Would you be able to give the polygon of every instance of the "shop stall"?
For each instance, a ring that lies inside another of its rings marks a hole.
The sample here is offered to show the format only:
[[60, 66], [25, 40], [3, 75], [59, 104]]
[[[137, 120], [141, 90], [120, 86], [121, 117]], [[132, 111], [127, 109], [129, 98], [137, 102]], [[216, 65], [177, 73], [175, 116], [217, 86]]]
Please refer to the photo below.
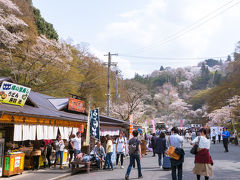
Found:
[[[79, 101], [73, 99], [75, 98], [57, 98], [31, 91], [30, 88], [15, 84], [8, 78], [0, 78], [0, 83], [1, 87], [0, 92], [0, 141], [2, 138], [5, 142], [0, 144], [0, 175], [9, 176], [21, 173], [25, 168], [32, 169], [32, 158], [34, 155], [33, 150], [33, 146], [37, 141], [40, 145], [39, 151], [41, 152], [39, 166], [43, 165], [45, 161], [44, 152], [46, 148], [44, 147], [43, 140], [55, 140], [58, 134], [60, 134], [66, 143], [70, 134], [79, 131], [83, 132], [86, 127], [88, 117], [84, 109], [84, 102], [79, 103]], [[67, 150], [65, 150], [64, 157], [64, 163], [67, 164]], [[53, 150], [52, 160], [54, 160], [55, 155]], [[3, 146], [5, 150], [1, 150]], [[77, 108], [78, 112], [74, 111]]]

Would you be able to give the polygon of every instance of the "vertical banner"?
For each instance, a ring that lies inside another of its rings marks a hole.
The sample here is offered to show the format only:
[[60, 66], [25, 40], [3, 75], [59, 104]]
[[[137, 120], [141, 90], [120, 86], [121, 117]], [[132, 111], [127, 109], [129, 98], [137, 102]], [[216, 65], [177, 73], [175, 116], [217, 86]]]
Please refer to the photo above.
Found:
[[95, 110], [91, 110], [90, 117], [90, 134], [92, 138], [92, 136], [94, 137], [99, 140], [100, 140], [100, 128], [99, 113], [99, 109], [93, 109]]
[[130, 130], [129, 131], [129, 138], [132, 138], [133, 136], [133, 117], [131, 114], [129, 117]]
[[156, 133], [155, 124], [154, 120], [152, 120], [153, 132], [151, 133]]
[[89, 102], [89, 108], [88, 119], [87, 126], [86, 139], [86, 146], [90, 145], [90, 115], [91, 111], [90, 104]]

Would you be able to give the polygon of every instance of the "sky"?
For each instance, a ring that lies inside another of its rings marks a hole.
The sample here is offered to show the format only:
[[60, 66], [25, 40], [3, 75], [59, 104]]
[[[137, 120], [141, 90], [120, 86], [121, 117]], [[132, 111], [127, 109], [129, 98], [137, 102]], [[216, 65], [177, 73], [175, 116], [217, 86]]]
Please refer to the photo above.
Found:
[[117, 62], [119, 68], [122, 72], [124, 78], [132, 78], [137, 73], [143, 75], [149, 74], [162, 66], [167, 67], [174, 67], [195, 66], [205, 57], [224, 57], [234, 52], [237, 42], [240, 41], [240, 24], [238, 21], [240, 18], [240, 0], [86, 0], [33, 0], [33, 5], [40, 10], [43, 17], [49, 22], [53, 24], [60, 37], [65, 40], [74, 44], [81, 44], [88, 47], [91, 52], [103, 61], [107, 61], [107, 56], [103, 56], [109, 52], [118, 54], [118, 56], [112, 56], [112, 61]]

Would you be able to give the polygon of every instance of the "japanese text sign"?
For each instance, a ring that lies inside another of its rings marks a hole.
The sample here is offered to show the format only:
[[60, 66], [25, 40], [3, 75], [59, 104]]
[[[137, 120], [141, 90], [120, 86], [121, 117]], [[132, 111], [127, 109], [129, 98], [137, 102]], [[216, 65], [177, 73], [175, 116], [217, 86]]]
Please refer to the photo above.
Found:
[[95, 110], [91, 110], [90, 115], [90, 135], [95, 137], [96, 139], [100, 139], [100, 135], [99, 130], [100, 130], [99, 113], [99, 109], [93, 109]]
[[26, 87], [12, 83], [5, 81], [4, 81], [1, 86], [0, 93], [0, 102], [22, 106], [24, 106], [25, 103], [30, 93], [31, 89], [31, 88]]
[[84, 113], [85, 111], [85, 102], [77, 99], [71, 98], [69, 98], [68, 110], [80, 112]]

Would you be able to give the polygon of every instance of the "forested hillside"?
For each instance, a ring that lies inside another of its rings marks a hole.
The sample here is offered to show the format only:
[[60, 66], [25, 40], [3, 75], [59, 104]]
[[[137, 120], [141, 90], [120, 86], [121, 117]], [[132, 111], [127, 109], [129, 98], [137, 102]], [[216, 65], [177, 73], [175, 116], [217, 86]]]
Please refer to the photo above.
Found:
[[[58, 97], [68, 97], [70, 93], [77, 95], [87, 102], [91, 98], [93, 107], [99, 107], [104, 113], [105, 111], [107, 82], [106, 68], [101, 61], [88, 51], [87, 47], [79, 45], [69, 45], [63, 40], [59, 39], [58, 35], [52, 24], [48, 23], [42, 18], [39, 10], [31, 6], [31, 2], [24, 0], [16, 0], [12, 1], [8, 0], [0, 1], [0, 68], [0, 76], [10, 76], [17, 83], [30, 87], [35, 91]], [[112, 71], [111, 78], [112, 87], [115, 87], [115, 72]], [[115, 88], [112, 88], [111, 93], [112, 91], [114, 97]]]

